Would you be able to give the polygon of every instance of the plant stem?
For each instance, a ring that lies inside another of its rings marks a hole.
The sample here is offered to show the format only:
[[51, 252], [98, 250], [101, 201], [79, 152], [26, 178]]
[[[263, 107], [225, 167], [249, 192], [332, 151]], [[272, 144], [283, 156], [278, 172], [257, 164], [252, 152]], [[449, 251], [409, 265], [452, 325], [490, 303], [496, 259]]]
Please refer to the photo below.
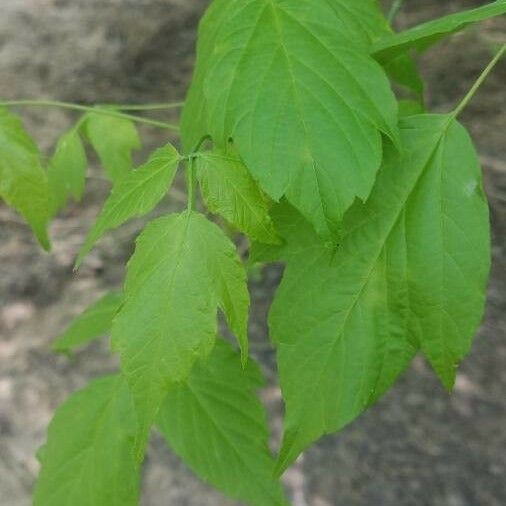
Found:
[[195, 161], [195, 156], [190, 156], [188, 161], [187, 170], [187, 186], [188, 200], [188, 204], [187, 208], [189, 212], [195, 210], [196, 200], [196, 196], [195, 192], [196, 186]]
[[163, 103], [141, 104], [108, 104], [104, 107], [109, 107], [113, 109], [124, 111], [148, 111], [167, 110], [181, 108], [183, 107], [185, 102], [174, 102], [170, 103]]
[[99, 107], [86, 106], [78, 104], [57, 101], [45, 100], [16, 100], [14, 101], [10, 101], [0, 102], [0, 107], [23, 106], [46, 107], [54, 107], [84, 112], [91, 112], [108, 116], [131, 120], [132, 121], [149, 125], [154, 127], [179, 131], [179, 127], [177, 125], [129, 114], [123, 113], [116, 110]]
[[466, 107], [489, 75], [495, 66], [506, 52], [506, 43], [502, 45], [502, 46], [487, 66], [482, 72], [474, 84], [466, 95], [463, 99], [455, 109], [451, 115], [454, 119], [455, 118], [460, 115], [460, 114]]
[[404, 0], [393, 0], [392, 4], [387, 17], [389, 23], [392, 24], [396, 17], [402, 7]]

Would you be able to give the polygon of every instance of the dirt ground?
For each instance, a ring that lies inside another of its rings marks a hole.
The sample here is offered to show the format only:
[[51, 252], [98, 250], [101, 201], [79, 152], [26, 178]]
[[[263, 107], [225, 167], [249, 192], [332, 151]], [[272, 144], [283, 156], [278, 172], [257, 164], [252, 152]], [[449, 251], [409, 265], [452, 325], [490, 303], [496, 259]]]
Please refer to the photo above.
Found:
[[[506, 107], [506, 61], [502, 61], [462, 117], [479, 147], [491, 206], [494, 264], [489, 291], [486, 317], [471, 355], [461, 368], [453, 395], [446, 395], [421, 357], [382, 401], [340, 434], [323, 439], [303, 456], [284, 479], [294, 506], [502, 506], [506, 504]], [[50, 256], [41, 252], [22, 221], [0, 204], [0, 505], [23, 506], [30, 504], [30, 494], [38, 469], [35, 452], [44, 440], [46, 427], [56, 406], [89, 379], [113, 370], [118, 364], [107, 352], [107, 341], [96, 343], [69, 359], [51, 354], [49, 343], [79, 311], [104, 292], [121, 284], [124, 263], [132, 251], [132, 241], [143, 225], [136, 221], [105, 237], [76, 275], [71, 271], [75, 254], [109, 190], [92, 158], [89, 183], [83, 204], [69, 208], [53, 225], [54, 250]], [[196, 23], [207, 3], [203, 0], [0, 0], [0, 99], [39, 97], [80, 102], [159, 102], [183, 99], [192, 71]], [[495, 45], [506, 38], [506, 19], [487, 22], [442, 44], [422, 58], [421, 67], [428, 80], [428, 99], [433, 110], [446, 111], [459, 100], [490, 58]], [[144, 470], [143, 506], [231, 506], [235, 505], [196, 479], [155, 435]], [[282, 406], [274, 378], [274, 355], [267, 341], [265, 318], [281, 269], [273, 266], [252, 282], [253, 304], [251, 331], [254, 352], [262, 364], [271, 384], [262, 394], [270, 414], [274, 435], [280, 435]], [[60, 111], [23, 110], [26, 125], [48, 152], [56, 138], [76, 117]], [[408, 0], [397, 21], [400, 27], [484, 2], [457, 0]], [[166, 140], [166, 133], [143, 128], [145, 147], [138, 160]], [[181, 208], [182, 200], [177, 189], [168, 196], [161, 212]]]

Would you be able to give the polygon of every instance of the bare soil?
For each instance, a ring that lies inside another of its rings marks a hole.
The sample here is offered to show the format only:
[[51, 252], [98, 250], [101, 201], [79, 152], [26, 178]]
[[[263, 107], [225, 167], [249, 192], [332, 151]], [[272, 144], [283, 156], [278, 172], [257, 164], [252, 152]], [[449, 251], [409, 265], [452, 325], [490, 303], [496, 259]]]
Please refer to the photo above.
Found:
[[[481, 155], [491, 208], [494, 264], [488, 296], [487, 313], [472, 353], [461, 368], [453, 395], [444, 392], [422, 358], [416, 359], [411, 369], [381, 402], [340, 434], [323, 439], [303, 456], [284, 479], [294, 506], [501, 506], [506, 504], [506, 286], [506, 62], [501, 63], [461, 118], [472, 133]], [[55, 247], [51, 256], [41, 253], [27, 228], [16, 215], [0, 205], [0, 505], [23, 506], [30, 504], [30, 493], [39, 467], [34, 454], [45, 438], [45, 430], [55, 408], [74, 390], [83, 386], [91, 378], [115, 370], [118, 362], [107, 353], [107, 341], [95, 343], [72, 358], [56, 356], [48, 349], [52, 340], [76, 314], [108, 289], [121, 286], [125, 262], [132, 252], [133, 239], [144, 223], [134, 222], [104, 238], [77, 274], [72, 272], [73, 260], [109, 189], [92, 157], [88, 187], [83, 204], [69, 208], [52, 226]], [[197, 22], [208, 1], [199, 0], [2, 0], [0, 11], [0, 98], [5, 99], [41, 97], [80, 102], [159, 102], [183, 99], [191, 75]], [[466, 92], [506, 33], [505, 19], [487, 22], [441, 44], [422, 58], [421, 67], [428, 81], [427, 100], [435, 111], [447, 111]], [[155, 435], [144, 470], [143, 506], [231, 506], [236, 504], [197, 480]], [[270, 386], [261, 394], [269, 410], [275, 440], [280, 434], [282, 407], [275, 381], [273, 352], [268, 343], [265, 321], [267, 310], [281, 274], [279, 267], [270, 267], [251, 283], [253, 302], [251, 329], [254, 352], [264, 367]], [[77, 118], [66, 112], [33, 109], [22, 111], [28, 128], [48, 153], [56, 137]], [[476, 1], [408, 0], [397, 21], [401, 27], [466, 7], [487, 3]], [[145, 147], [138, 160], [166, 140], [166, 133], [143, 128]], [[182, 197], [176, 187], [159, 212], [182, 208]]]

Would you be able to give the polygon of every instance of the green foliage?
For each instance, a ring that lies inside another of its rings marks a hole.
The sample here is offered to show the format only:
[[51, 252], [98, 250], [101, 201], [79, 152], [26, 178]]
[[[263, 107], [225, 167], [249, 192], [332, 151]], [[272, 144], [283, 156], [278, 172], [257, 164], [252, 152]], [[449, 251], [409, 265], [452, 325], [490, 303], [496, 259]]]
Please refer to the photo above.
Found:
[[401, 136], [404, 148], [402, 157], [393, 149], [388, 150], [374, 190], [366, 204], [356, 203], [343, 221], [341, 244], [336, 251], [307, 234], [297, 252], [288, 258], [286, 271], [272, 308], [270, 322], [271, 334], [277, 346], [280, 380], [286, 405], [285, 436], [280, 456], [280, 468], [285, 469], [305, 447], [323, 434], [336, 431], [352, 420], [387, 390], [409, 363], [419, 347], [424, 351], [447, 388], [453, 387], [457, 364], [469, 350], [470, 343], [482, 315], [490, 255], [487, 205], [483, 193], [478, 160], [464, 129], [448, 116], [420, 115], [401, 121]]
[[81, 314], [77, 317], [61, 336], [56, 339], [53, 345], [54, 350], [60, 352], [70, 352], [76, 348], [85, 344], [108, 333], [111, 328], [113, 319], [121, 306], [123, 299], [123, 294], [119, 292], [110, 292], [102, 297], [91, 305]]
[[140, 149], [141, 143], [136, 128], [132, 121], [125, 119], [94, 112], [90, 112], [85, 119], [84, 126], [84, 130], [88, 139], [96, 152], [110, 180], [114, 183], [118, 182], [129, 173], [132, 168], [132, 151]]
[[197, 158], [197, 176], [199, 180], [203, 197], [207, 207], [211, 212], [222, 215], [233, 226], [255, 240], [266, 243], [277, 243], [278, 239], [269, 215], [268, 202], [249, 173], [247, 168], [235, 152], [229, 148], [227, 152], [218, 149], [212, 152], [206, 152]]
[[[489, 215], [478, 159], [470, 137], [457, 118], [505, 51], [504, 45], [457, 108], [449, 114], [426, 114], [422, 82], [413, 55], [468, 25], [506, 12], [505, 0], [437, 20], [394, 34], [374, 0], [213, 0], [200, 25], [196, 70], [181, 117], [182, 156], [170, 143], [156, 150], [144, 165], [132, 170], [132, 152], [141, 146], [134, 122], [170, 129], [171, 124], [121, 112], [122, 106], [93, 108], [57, 102], [17, 101], [10, 105], [59, 105], [85, 112], [75, 126], [61, 137], [45, 171], [37, 148], [15, 115], [0, 108], [0, 197], [26, 218], [44, 248], [50, 247], [46, 229], [50, 217], [84, 194], [87, 158], [80, 134], [90, 142], [114, 187], [77, 258], [77, 266], [105, 232], [153, 211], [170, 189], [179, 166], [187, 169], [188, 209], [151, 221], [140, 235], [128, 268], [123, 293], [110, 293], [87, 308], [55, 342], [54, 350], [68, 352], [110, 332], [113, 351], [119, 353], [121, 374], [96, 381], [73, 396], [56, 412], [40, 457], [42, 466], [34, 497], [35, 506], [101, 506], [138, 504], [140, 467], [152, 425], [157, 424], [171, 448], [197, 475], [229, 496], [253, 506], [271, 506], [287, 504], [276, 474], [281, 474], [305, 448], [325, 434], [339, 430], [379, 399], [405, 370], [417, 353], [423, 353], [447, 390], [453, 387], [458, 365], [469, 351], [483, 312], [490, 261]], [[265, 413], [255, 391], [264, 385], [257, 365], [247, 357], [249, 296], [245, 268], [231, 239], [202, 213], [195, 196], [199, 184], [205, 207], [250, 239], [249, 264], [280, 262], [286, 267], [269, 315], [269, 329], [276, 351], [281, 389], [285, 406], [284, 434], [277, 461], [271, 456]], [[217, 336], [219, 309], [238, 340], [241, 354]], [[411, 91], [396, 98], [390, 81]]]
[[[255, 0], [217, 3], [201, 25], [201, 36], [210, 39], [218, 31], [214, 41], [215, 51], [204, 63], [207, 69], [202, 87], [204, 93], [196, 100], [205, 100], [206, 116], [205, 123], [197, 128], [210, 135], [218, 146], [225, 146], [231, 137], [243, 160], [269, 196], [276, 201], [284, 195], [313, 223], [319, 232], [326, 234], [335, 227], [356, 196], [365, 199], [370, 193], [382, 156], [382, 132], [397, 142], [396, 103], [385, 74], [369, 54], [368, 38], [357, 35], [356, 24], [363, 22], [357, 17], [351, 27], [346, 21], [349, 15], [346, 1], [335, 2], [334, 7], [324, 1], [305, 0], [292, 4]], [[183, 123], [182, 138], [194, 136], [192, 132], [186, 133], [187, 125]]]
[[85, 188], [86, 178], [87, 160], [85, 150], [76, 127], [74, 128], [62, 135], [58, 142], [53, 156], [49, 163], [47, 174], [48, 179], [50, 200], [49, 207], [49, 212], [52, 217], [60, 210], [66, 207], [70, 197], [72, 197], [77, 201], [81, 200]]
[[506, 0], [497, 0], [486, 5], [465, 11], [449, 15], [420, 25], [399, 33], [394, 33], [387, 36], [376, 41], [372, 48], [373, 55], [381, 62], [388, 62], [405, 52], [414, 49], [420, 52], [424, 51], [449, 35], [462, 30], [472, 24], [492, 18], [506, 13]]
[[96, 241], [108, 230], [119, 226], [130, 219], [142, 216], [152, 211], [164, 196], [171, 184], [176, 172], [180, 159], [179, 154], [173, 146], [169, 144], [154, 153], [147, 162], [136, 170], [128, 173], [114, 185], [110, 196], [106, 202], [95, 224], [88, 234], [75, 265], [79, 266]]
[[245, 370], [241, 368], [240, 358], [225, 341], [218, 339], [215, 347], [207, 360], [198, 362], [186, 382], [170, 390], [159, 413], [158, 426], [167, 440], [169, 447], [183, 459], [195, 473], [231, 497], [253, 505], [282, 505], [286, 504], [280, 484], [273, 478], [274, 462], [268, 448], [268, 429], [264, 410], [254, 391], [263, 386], [263, 378], [256, 364], [250, 360]]
[[187, 378], [196, 359], [207, 356], [214, 343], [217, 330], [216, 313], [218, 306], [225, 312], [231, 328], [237, 335], [245, 358], [248, 352], [246, 333], [249, 301], [245, 273], [233, 245], [219, 228], [200, 214], [190, 211], [180, 214], [163, 217], [149, 224], [138, 239], [135, 253], [129, 263], [125, 287], [125, 301], [112, 327], [113, 345], [120, 353], [123, 370], [131, 389], [141, 427], [141, 436], [145, 437], [171, 384]]
[[20, 120], [5, 109], [0, 108], [0, 195], [7, 204], [22, 214], [33, 230], [43, 248], [47, 250], [50, 246], [47, 230], [47, 226], [49, 215], [49, 193], [47, 177], [42, 167], [38, 149], [34, 142], [24, 129]]
[[93, 382], [87, 387], [71, 396], [57, 411], [48, 429], [48, 441], [39, 452], [41, 470], [34, 494], [34, 506], [93, 506], [133, 506], [138, 504], [139, 490], [139, 471], [133, 455], [133, 444], [136, 433], [136, 422], [128, 389], [122, 377], [118, 375], [100, 379]]

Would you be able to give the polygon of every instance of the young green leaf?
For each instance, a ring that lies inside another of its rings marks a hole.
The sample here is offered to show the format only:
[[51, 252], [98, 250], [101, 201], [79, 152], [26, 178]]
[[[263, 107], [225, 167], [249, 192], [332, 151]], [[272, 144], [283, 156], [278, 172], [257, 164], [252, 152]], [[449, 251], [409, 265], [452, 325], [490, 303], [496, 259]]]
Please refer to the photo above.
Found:
[[482, 315], [489, 264], [489, 240], [488, 209], [482, 190], [481, 175], [475, 151], [465, 130], [450, 116], [421, 115], [401, 120], [401, 134], [404, 148], [402, 160], [394, 149], [389, 149], [370, 198], [366, 204], [356, 203], [344, 218], [341, 244], [336, 251], [324, 245], [316, 249], [316, 238], [307, 244], [308, 250], [288, 259], [286, 272], [272, 308], [270, 319], [272, 336], [277, 345], [280, 380], [286, 405], [285, 433], [278, 468], [284, 470], [306, 446], [323, 434], [338, 430], [353, 419], [385, 392], [410, 361], [419, 346], [425, 352], [442, 381], [449, 389], [453, 384], [457, 364], [469, 350], [471, 340]]
[[199, 180], [204, 201], [211, 212], [222, 215], [233, 226], [255, 240], [266, 243], [277, 243], [278, 239], [268, 212], [268, 205], [266, 199], [238, 155], [230, 149], [226, 151], [218, 150], [202, 153], [197, 159], [197, 176]]
[[269, 196], [275, 200], [284, 195], [312, 222], [321, 234], [327, 234], [340, 220], [344, 212], [357, 196], [365, 200], [369, 194], [382, 159], [382, 133], [397, 141], [397, 109], [395, 99], [384, 71], [369, 55], [370, 42], [365, 31], [361, 37], [356, 28], [362, 21], [348, 1], [301, 0], [296, 3], [261, 0], [240, 0], [221, 4], [201, 24], [201, 33], [214, 40], [215, 48], [202, 71], [197, 71], [206, 111], [208, 132], [216, 143], [224, 147], [232, 137], [244, 162]]
[[76, 266], [80, 265], [97, 240], [108, 230], [118, 227], [130, 219], [142, 216], [153, 210], [167, 192], [175, 175], [180, 159], [178, 152], [170, 143], [155, 152], [146, 163], [137, 169], [129, 172], [126, 176], [114, 184], [111, 194], [105, 204], [95, 224], [88, 234], [84, 244], [79, 253]]
[[130, 386], [141, 426], [141, 435], [145, 438], [170, 385], [187, 377], [196, 359], [207, 355], [213, 346], [217, 330], [216, 312], [218, 307], [224, 310], [232, 330], [236, 333], [243, 351], [243, 357], [247, 356], [247, 324], [249, 300], [245, 271], [235, 251], [235, 247], [217, 226], [198, 213], [187, 212], [161, 218], [148, 225], [138, 239], [135, 253], [129, 263], [125, 287], [125, 301], [113, 324], [113, 346], [120, 352], [122, 368]]
[[53, 349], [58, 352], [70, 352], [75, 348], [85, 344], [110, 332], [113, 319], [120, 307], [123, 300], [123, 294], [120, 292], [110, 292], [99, 299], [91, 305], [81, 314], [75, 319], [62, 335], [57, 338], [53, 344]]
[[34, 493], [34, 506], [137, 506], [139, 498], [139, 469], [133, 455], [133, 444], [136, 434], [136, 420], [128, 388], [121, 375], [98, 379], [84, 389], [71, 396], [57, 411], [48, 429], [48, 440], [40, 453], [41, 469]]
[[49, 250], [50, 244], [47, 232], [47, 227], [49, 216], [49, 194], [46, 174], [42, 167], [37, 146], [24, 129], [20, 120], [5, 109], [0, 108], [0, 197], [10, 206], [20, 213], [26, 220], [34, 232], [38, 240], [44, 249]]
[[372, 52], [375, 58], [382, 63], [391, 61], [400, 55], [412, 49], [422, 52], [438, 42], [442, 39], [463, 29], [474, 23], [498, 16], [506, 13], [506, 0], [499, 0], [483, 6], [449, 15], [435, 20], [430, 21], [414, 27], [402, 32], [388, 35], [376, 41], [372, 48]]
[[132, 151], [140, 149], [141, 143], [137, 130], [133, 122], [129, 120], [92, 112], [87, 115], [85, 125], [85, 131], [87, 136], [98, 156], [110, 180], [114, 183], [118, 182], [130, 172], [132, 168]]
[[268, 447], [268, 431], [265, 412], [254, 391], [263, 385], [261, 371], [251, 360], [245, 370], [241, 366], [240, 359], [229, 344], [218, 338], [215, 347], [207, 360], [198, 362], [185, 382], [171, 389], [163, 404], [158, 417], [158, 427], [164, 435], [170, 448], [183, 459], [197, 475], [229, 496], [253, 506], [287, 505], [280, 483], [273, 477], [274, 463]]
[[65, 207], [70, 197], [72, 197], [77, 201], [81, 200], [85, 187], [86, 178], [87, 160], [85, 151], [77, 129], [73, 128], [62, 136], [58, 142], [53, 156], [49, 163], [47, 174], [49, 186], [50, 208], [50, 212], [51, 216], [57, 215], [58, 211]]

